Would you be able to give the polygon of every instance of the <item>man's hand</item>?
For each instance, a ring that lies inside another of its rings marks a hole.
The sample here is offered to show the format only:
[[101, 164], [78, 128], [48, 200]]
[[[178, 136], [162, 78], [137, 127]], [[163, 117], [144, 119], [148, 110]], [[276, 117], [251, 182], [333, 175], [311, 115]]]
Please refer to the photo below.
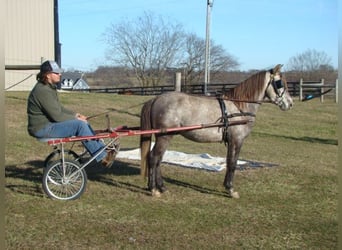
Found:
[[87, 117], [81, 114], [77, 113], [76, 115], [76, 119], [81, 120], [87, 122]]

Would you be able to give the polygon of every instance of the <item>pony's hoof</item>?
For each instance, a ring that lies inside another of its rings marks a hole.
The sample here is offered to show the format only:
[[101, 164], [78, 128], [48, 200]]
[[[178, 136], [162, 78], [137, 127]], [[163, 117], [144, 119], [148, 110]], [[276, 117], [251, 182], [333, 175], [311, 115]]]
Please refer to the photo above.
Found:
[[159, 187], [159, 191], [162, 193], [167, 193], [168, 191], [168, 189], [164, 186], [160, 188]]
[[234, 191], [232, 188], [230, 191], [229, 189], [229, 197], [233, 198], [238, 199], [240, 198], [239, 193]]
[[151, 191], [152, 197], [157, 197], [157, 198], [161, 197], [161, 194], [159, 190], [155, 189], [154, 189]]

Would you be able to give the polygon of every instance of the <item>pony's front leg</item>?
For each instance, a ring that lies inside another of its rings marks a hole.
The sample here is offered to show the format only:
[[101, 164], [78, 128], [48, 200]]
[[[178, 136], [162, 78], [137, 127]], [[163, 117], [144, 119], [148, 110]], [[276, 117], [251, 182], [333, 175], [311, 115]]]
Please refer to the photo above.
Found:
[[226, 162], [226, 173], [225, 177], [224, 184], [225, 187], [228, 192], [228, 195], [232, 198], [240, 198], [239, 193], [235, 191], [234, 192], [233, 184], [235, 171], [242, 143], [230, 142], [229, 141], [228, 146]]

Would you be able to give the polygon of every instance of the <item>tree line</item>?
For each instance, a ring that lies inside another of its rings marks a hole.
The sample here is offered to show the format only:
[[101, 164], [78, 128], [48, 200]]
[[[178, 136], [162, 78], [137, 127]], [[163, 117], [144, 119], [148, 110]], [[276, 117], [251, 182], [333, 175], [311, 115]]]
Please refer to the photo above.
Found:
[[[180, 23], [173, 22], [166, 20], [161, 16], [157, 16], [150, 12], [146, 12], [135, 20], [125, 20], [119, 23], [111, 24], [103, 35], [104, 40], [107, 44], [106, 58], [113, 66], [100, 66], [93, 72], [88, 72], [86, 76], [91, 86], [101, 86], [122, 87], [119, 85], [146, 87], [173, 84], [175, 72], [180, 72], [182, 76], [182, 84], [188, 85], [202, 83], [204, 78], [205, 62], [205, 39], [199, 37], [193, 33], [186, 33]], [[330, 79], [332, 75], [337, 75], [337, 71], [333, 68], [330, 57], [324, 52], [309, 49], [300, 54], [293, 56], [285, 66], [287, 77], [299, 79], [303, 78], [313, 80]], [[256, 71], [242, 72], [238, 70], [240, 65], [237, 59], [221, 46], [210, 41], [210, 66], [211, 82], [220, 83], [233, 83], [242, 81]]]

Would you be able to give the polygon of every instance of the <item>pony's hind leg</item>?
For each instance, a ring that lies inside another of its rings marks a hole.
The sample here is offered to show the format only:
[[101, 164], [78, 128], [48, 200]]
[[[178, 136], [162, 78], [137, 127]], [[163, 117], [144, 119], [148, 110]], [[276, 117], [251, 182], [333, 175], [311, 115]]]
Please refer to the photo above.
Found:
[[153, 196], [160, 196], [160, 193], [164, 193], [167, 189], [164, 184], [160, 164], [161, 166], [162, 158], [169, 144], [169, 142], [172, 136], [163, 135], [161, 136], [156, 136], [156, 141], [154, 146], [152, 150], [149, 155], [149, 176], [148, 187], [150, 191], [151, 191]]

